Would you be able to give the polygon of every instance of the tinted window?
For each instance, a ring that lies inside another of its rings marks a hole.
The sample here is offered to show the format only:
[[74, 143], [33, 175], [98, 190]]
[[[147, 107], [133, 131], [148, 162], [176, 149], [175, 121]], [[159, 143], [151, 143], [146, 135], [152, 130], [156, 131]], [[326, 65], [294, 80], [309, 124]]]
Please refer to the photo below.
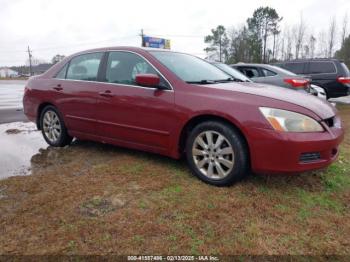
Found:
[[233, 68], [227, 65], [228, 64], [216, 63], [218, 64], [213, 64], [217, 67], [222, 70], [226, 73], [235, 78], [244, 81], [248, 81], [250, 82], [249, 78], [248, 78], [243, 74], [236, 69]]
[[312, 74], [329, 73], [335, 73], [336, 71], [334, 64], [335, 63], [329, 62], [310, 62], [309, 67], [309, 73]]
[[350, 72], [348, 68], [345, 63], [342, 62], [340, 63], [342, 68], [344, 72], [344, 76], [350, 76]]
[[[158, 75], [157, 71], [146, 61], [141, 57], [133, 53], [125, 52], [111, 52], [108, 57], [106, 73], [106, 77], [105, 81], [112, 83], [118, 83], [132, 85], [136, 85], [135, 78], [137, 74], [154, 74]], [[161, 77], [161, 84], [166, 86], [164, 81]]]
[[278, 75], [276, 73], [267, 69], [263, 68], [261, 68], [262, 71], [264, 76], [267, 77]]
[[284, 68], [296, 74], [303, 74], [304, 72], [304, 63], [286, 63], [284, 66]]
[[67, 79], [80, 80], [92, 81], [96, 81], [97, 79], [98, 71], [101, 60], [103, 53], [94, 53], [90, 54], [87, 54], [76, 57], [71, 60], [69, 66], [67, 73]]
[[238, 68], [239, 72], [240, 71], [249, 78], [259, 77], [259, 71], [255, 68], [239, 67]]
[[66, 78], [66, 74], [68, 65], [67, 63], [59, 72], [56, 76], [55, 78], [61, 79], [65, 79]]
[[197, 57], [191, 55], [180, 53], [173, 52], [155, 51], [150, 52], [163, 64], [171, 71], [181, 79], [187, 82], [199, 82], [203, 80], [211, 80], [213, 81], [218, 80], [223, 80], [231, 77], [230, 76], [211, 64]]

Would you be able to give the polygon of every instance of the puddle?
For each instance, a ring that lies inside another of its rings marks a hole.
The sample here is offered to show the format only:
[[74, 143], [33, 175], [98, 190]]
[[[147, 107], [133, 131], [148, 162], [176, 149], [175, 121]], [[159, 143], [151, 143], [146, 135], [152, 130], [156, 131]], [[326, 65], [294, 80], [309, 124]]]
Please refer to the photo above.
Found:
[[41, 132], [36, 130], [36, 127], [34, 123], [30, 123], [14, 122], [15, 123], [3, 124], [0, 125], [0, 180], [11, 176], [24, 175], [30, 174], [31, 163], [31, 159], [34, 155], [38, 154], [40, 149], [46, 149], [48, 146], [42, 136]]

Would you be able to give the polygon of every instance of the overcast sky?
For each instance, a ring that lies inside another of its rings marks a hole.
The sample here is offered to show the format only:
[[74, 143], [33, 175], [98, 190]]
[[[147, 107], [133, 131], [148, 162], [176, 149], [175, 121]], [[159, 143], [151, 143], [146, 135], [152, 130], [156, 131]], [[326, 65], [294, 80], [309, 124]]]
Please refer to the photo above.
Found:
[[173, 50], [183, 51], [203, 57], [205, 45], [202, 38], [219, 24], [229, 27], [242, 25], [255, 9], [261, 6], [269, 6], [275, 8], [280, 16], [284, 16], [283, 23], [291, 25], [297, 23], [302, 12], [309, 31], [319, 31], [328, 27], [331, 17], [336, 16], [339, 27], [342, 22], [343, 16], [348, 12], [350, 17], [350, 0], [295, 0], [291, 1], [271, 0], [246, 0], [242, 1], [224, 0], [138, 0], [101, 0], [97, 1], [79, 0], [0, 0], [0, 66], [24, 64], [27, 58], [26, 51], [28, 44], [33, 51], [34, 57], [50, 61], [55, 54], [68, 55], [78, 51], [96, 47], [126, 45], [140, 46], [141, 41], [139, 35], [141, 27], [146, 35], [161, 36], [171, 39], [171, 46]]

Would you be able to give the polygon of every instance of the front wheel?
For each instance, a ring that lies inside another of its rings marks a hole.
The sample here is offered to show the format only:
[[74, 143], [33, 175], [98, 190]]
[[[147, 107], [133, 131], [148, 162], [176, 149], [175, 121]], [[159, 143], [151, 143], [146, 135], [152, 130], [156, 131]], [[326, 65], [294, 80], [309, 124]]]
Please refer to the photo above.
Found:
[[71, 143], [72, 137], [68, 135], [68, 133], [63, 120], [58, 111], [54, 106], [48, 106], [43, 109], [41, 114], [40, 121], [40, 125], [42, 132], [44, 138], [49, 145], [56, 147], [62, 147], [67, 145]]
[[213, 121], [208, 121], [198, 125], [193, 129], [188, 138], [186, 144], [186, 158], [191, 169], [194, 174], [203, 181], [216, 186], [225, 186], [230, 185], [242, 179], [249, 171], [249, 161], [247, 145], [241, 135], [232, 127], [224, 123]]

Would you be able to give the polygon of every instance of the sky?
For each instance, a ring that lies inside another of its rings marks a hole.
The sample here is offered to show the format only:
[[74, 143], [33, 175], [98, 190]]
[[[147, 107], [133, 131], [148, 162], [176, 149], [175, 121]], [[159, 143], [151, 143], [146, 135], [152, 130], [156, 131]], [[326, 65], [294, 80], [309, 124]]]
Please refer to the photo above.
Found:
[[206, 46], [204, 42], [204, 36], [210, 34], [210, 30], [220, 24], [228, 28], [241, 26], [252, 15], [255, 9], [261, 6], [267, 6], [275, 8], [279, 15], [283, 17], [283, 24], [292, 25], [297, 23], [302, 15], [307, 25], [308, 32], [328, 29], [331, 18], [335, 16], [339, 27], [345, 14], [348, 13], [350, 21], [350, 0], [247, 0], [242, 1], [232, 0], [103, 0], [96, 1], [84, 0], [0, 0], [0, 66], [23, 65], [28, 57], [27, 49], [28, 45], [32, 51], [33, 57], [49, 61], [55, 54], [69, 55], [79, 51], [98, 47], [128, 45], [135, 46], [141, 46], [140, 30], [143, 29], [146, 35], [163, 37], [171, 40], [171, 49], [189, 53], [202, 57], [206, 56], [203, 50]]

